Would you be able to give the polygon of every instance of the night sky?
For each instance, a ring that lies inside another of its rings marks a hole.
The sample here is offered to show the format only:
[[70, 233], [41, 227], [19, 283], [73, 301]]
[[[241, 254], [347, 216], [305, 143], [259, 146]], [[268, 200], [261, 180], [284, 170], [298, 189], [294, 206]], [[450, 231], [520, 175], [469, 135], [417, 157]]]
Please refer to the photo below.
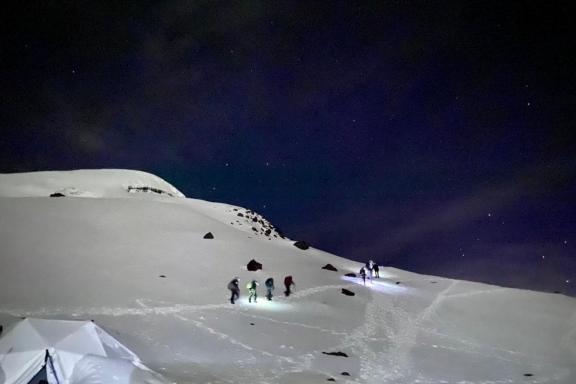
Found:
[[189, 197], [240, 205], [261, 213], [292, 238], [305, 240], [316, 247], [351, 259], [368, 260], [418, 272], [576, 295], [576, 134], [576, 96], [575, 25], [566, 1], [442, 1], [317, 2], [313, 1], [41, 1], [14, 2], [2, 10], [0, 57], [0, 173], [91, 168], [122, 168], [149, 171], [169, 181]]

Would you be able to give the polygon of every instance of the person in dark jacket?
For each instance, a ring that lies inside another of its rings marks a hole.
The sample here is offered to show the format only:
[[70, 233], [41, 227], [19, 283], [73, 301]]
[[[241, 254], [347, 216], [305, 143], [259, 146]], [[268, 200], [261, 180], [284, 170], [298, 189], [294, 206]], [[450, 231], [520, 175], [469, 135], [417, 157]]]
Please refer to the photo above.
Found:
[[291, 275], [287, 276], [286, 276], [284, 280], [284, 284], [286, 289], [284, 293], [287, 298], [291, 293], [291, 287], [294, 286], [295, 286], [295, 284]]
[[362, 277], [364, 285], [365, 285], [366, 281], [366, 272], [364, 267], [361, 267], [360, 272], [359, 270], [359, 275]]
[[269, 301], [272, 299], [273, 295], [272, 293], [274, 289], [274, 279], [271, 277], [265, 281], [266, 291], [267, 289], [266, 297]]
[[239, 283], [239, 279], [240, 278], [236, 277], [228, 283], [228, 288], [231, 292], [231, 296], [230, 300], [231, 304], [234, 304], [235, 302], [239, 297], [240, 293]]
[[373, 267], [374, 273], [375, 274], [375, 278], [379, 278], [379, 268], [378, 264], [375, 263]]
[[252, 280], [247, 284], [247, 288], [249, 292], [249, 303], [251, 303], [252, 299], [253, 298], [254, 298], [254, 302], [257, 303], [257, 287], [259, 284], [256, 280]]

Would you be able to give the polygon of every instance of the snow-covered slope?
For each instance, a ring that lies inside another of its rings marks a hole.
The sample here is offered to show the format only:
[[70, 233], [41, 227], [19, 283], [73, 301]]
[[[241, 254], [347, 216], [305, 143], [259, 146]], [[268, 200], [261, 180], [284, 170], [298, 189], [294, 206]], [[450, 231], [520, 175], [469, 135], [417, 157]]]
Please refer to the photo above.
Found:
[[[133, 171], [101, 170], [0, 175], [0, 323], [9, 326], [19, 316], [73, 319], [92, 319], [138, 354], [145, 364], [172, 380], [183, 383], [323, 383], [332, 377], [338, 382], [363, 383], [551, 383], [574, 384], [576, 380], [576, 300], [569, 297], [426, 276], [390, 268], [381, 271], [381, 278], [366, 286], [343, 274], [357, 271], [361, 264], [314, 249], [299, 250], [256, 213], [234, 206], [184, 198], [173, 186], [152, 175]], [[245, 289], [238, 305], [229, 304], [226, 284], [235, 276], [240, 276], [242, 288], [249, 279], [276, 278], [276, 295], [271, 303], [260, 297], [257, 304], [247, 304]], [[159, 193], [145, 194], [127, 193], [127, 187], [136, 184], [166, 191], [178, 199]], [[283, 297], [282, 279], [292, 274], [297, 285], [293, 296]], [[80, 195], [100, 198], [48, 197], [51, 193], [76, 187]], [[250, 272], [244, 267], [252, 257], [263, 264], [263, 271]], [[338, 273], [320, 268], [327, 262], [337, 267]], [[322, 352], [344, 352], [348, 357], [330, 355]], [[342, 287], [352, 291], [356, 296], [342, 295]], [[206, 232], [211, 232], [215, 239], [203, 239]]]
[[128, 170], [107, 169], [103, 170], [54, 171], [10, 174], [0, 174], [0, 197], [45, 197], [57, 193], [68, 196], [87, 197], [125, 197], [129, 194], [146, 192], [161, 195], [179, 197], [185, 196], [173, 186], [157, 176], [145, 172]]

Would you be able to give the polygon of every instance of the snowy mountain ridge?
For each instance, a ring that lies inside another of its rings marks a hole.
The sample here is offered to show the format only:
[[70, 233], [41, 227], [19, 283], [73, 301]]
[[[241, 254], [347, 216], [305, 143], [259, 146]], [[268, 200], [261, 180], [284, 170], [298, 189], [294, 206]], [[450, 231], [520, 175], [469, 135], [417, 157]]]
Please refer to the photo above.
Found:
[[[324, 383], [330, 380], [347, 383], [463, 383], [472, 384], [529, 383], [576, 383], [576, 300], [566, 296], [506, 288], [416, 274], [392, 268], [381, 268], [380, 278], [365, 284], [358, 278], [344, 275], [357, 272], [362, 264], [311, 248], [302, 250], [280, 235], [268, 221], [253, 211], [225, 204], [185, 198], [173, 185], [153, 175], [136, 171], [110, 170], [93, 170], [0, 175], [0, 320], [7, 328], [21, 316], [66, 319], [91, 319], [137, 354], [146, 365], [178, 383]], [[242, 288], [252, 278], [260, 281], [258, 304], [248, 304], [244, 288], [239, 303], [231, 305], [226, 285], [236, 275]], [[277, 284], [272, 302], [264, 299], [263, 280], [273, 276]], [[296, 284], [294, 294], [284, 297], [282, 282], [285, 275], [292, 275]], [[250, 273], [245, 266], [252, 258], [263, 264], [262, 270]], [[129, 186], [167, 191], [128, 191]], [[337, 268], [336, 272], [321, 268], [328, 263]], [[56, 192], [64, 196], [48, 197]], [[347, 289], [353, 296], [342, 294]]]
[[115, 169], [101, 169], [95, 170], [50, 171], [8, 174], [0, 174], [0, 197], [44, 197], [56, 193], [60, 193], [64, 195], [80, 197], [127, 197], [130, 192], [153, 192], [175, 197], [186, 197], [173, 186], [162, 179], [149, 173], [140, 171]]

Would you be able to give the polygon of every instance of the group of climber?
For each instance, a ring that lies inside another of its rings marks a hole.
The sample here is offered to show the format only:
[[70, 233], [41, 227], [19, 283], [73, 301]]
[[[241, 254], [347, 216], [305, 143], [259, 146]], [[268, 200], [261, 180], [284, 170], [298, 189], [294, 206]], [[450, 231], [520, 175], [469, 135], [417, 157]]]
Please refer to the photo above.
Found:
[[[228, 283], [228, 288], [231, 292], [230, 303], [235, 305], [235, 301], [240, 297], [240, 292], [239, 279], [240, 278], [236, 277]], [[253, 299], [255, 304], [257, 301], [257, 288], [259, 285], [258, 280], [252, 279], [247, 283], [246, 288], [249, 294], [248, 299], [250, 304]], [[266, 294], [267, 300], [271, 301], [273, 296], [274, 286], [274, 279], [271, 277], [265, 280]], [[287, 298], [291, 293], [291, 289], [295, 284], [291, 275], [284, 277], [285, 292], [283, 292]]]
[[363, 281], [364, 285], [366, 284], [366, 278], [368, 274], [368, 276], [371, 282], [373, 278], [379, 278], [379, 268], [378, 264], [374, 263], [373, 260], [369, 260], [365, 265], [366, 266], [361, 267], [359, 274]]

